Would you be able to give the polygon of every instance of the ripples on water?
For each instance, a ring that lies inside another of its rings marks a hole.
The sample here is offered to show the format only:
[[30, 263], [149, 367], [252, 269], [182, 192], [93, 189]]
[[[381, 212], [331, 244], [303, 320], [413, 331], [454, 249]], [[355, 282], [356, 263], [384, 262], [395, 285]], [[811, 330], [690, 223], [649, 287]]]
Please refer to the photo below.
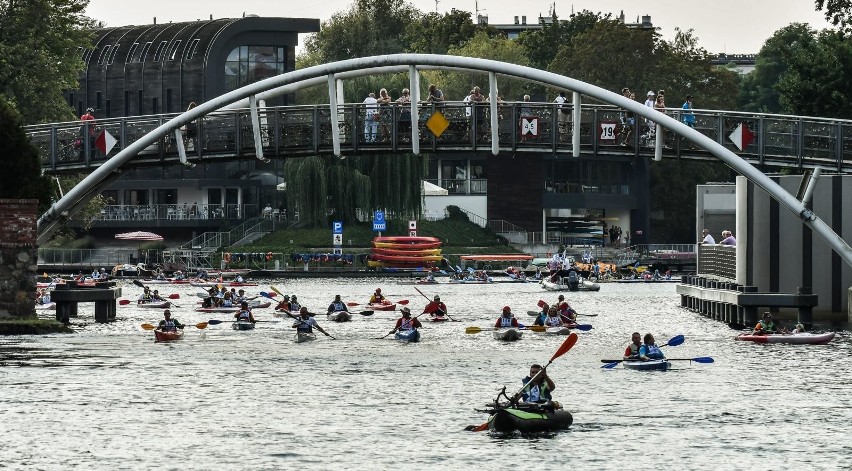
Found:
[[[439, 292], [458, 322], [425, 325], [421, 344], [408, 345], [380, 337], [392, 328], [396, 315], [378, 312], [341, 325], [317, 319], [338, 341], [322, 337], [312, 343], [294, 344], [289, 321], [260, 323], [254, 331], [234, 332], [227, 323], [199, 330], [189, 326], [183, 341], [158, 345], [139, 324], [158, 321], [159, 312], [119, 306], [119, 322], [93, 325], [92, 305], [81, 305], [77, 334], [0, 338], [0, 468], [65, 469], [73, 467], [101, 469], [175, 468], [180, 469], [508, 469], [576, 466], [580, 469], [680, 468], [685, 469], [852, 468], [852, 449], [846, 444], [850, 421], [849, 336], [844, 332], [827, 346], [765, 346], [733, 341], [734, 330], [681, 309], [672, 284], [605, 284], [599, 293], [571, 293], [567, 298], [580, 313], [600, 313], [582, 320], [595, 328], [579, 334], [577, 345], [548, 368], [557, 385], [555, 395], [575, 416], [571, 430], [543, 437], [498, 437], [462, 431], [466, 425], [483, 423], [487, 416], [474, 410], [492, 400], [503, 385], [514, 393], [531, 363], [546, 363], [563, 339], [528, 332], [520, 343], [500, 344], [486, 332], [467, 336], [464, 326], [490, 326], [507, 303], [523, 323], [532, 323], [526, 313], [539, 299], [556, 300], [536, 284], [431, 285], [420, 289], [430, 296]], [[393, 299], [409, 299], [415, 314], [428, 302], [413, 289], [389, 279], [359, 280], [326, 279], [278, 282], [283, 291], [296, 294], [313, 312], [323, 312], [336, 293], [348, 301], [364, 302], [379, 285]], [[684, 345], [664, 349], [670, 358], [714, 356], [714, 365], [677, 362], [674, 370], [663, 373], [600, 369], [602, 358], [619, 358], [633, 330], [654, 333], [659, 344], [679, 333], [687, 336]], [[195, 288], [159, 289], [183, 295], [172, 313], [185, 324], [194, 324], [218, 316], [192, 312]], [[137, 296], [140, 290], [128, 282], [124, 297]], [[269, 309], [256, 312], [258, 319], [274, 320]]]

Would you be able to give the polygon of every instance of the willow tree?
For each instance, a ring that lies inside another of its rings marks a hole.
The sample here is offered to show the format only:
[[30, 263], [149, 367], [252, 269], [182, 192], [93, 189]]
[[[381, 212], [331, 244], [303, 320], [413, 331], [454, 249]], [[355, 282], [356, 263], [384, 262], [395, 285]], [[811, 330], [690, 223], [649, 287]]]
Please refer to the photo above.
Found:
[[319, 226], [324, 225], [331, 219], [347, 222], [356, 221], [359, 209], [369, 215], [373, 210], [381, 209], [399, 218], [417, 218], [422, 212], [421, 183], [428, 169], [427, 158], [403, 154], [391, 155], [376, 155], [352, 157], [342, 160], [332, 156], [316, 156], [300, 159], [288, 159], [283, 168], [286, 185], [288, 210], [290, 214], [299, 213], [300, 220], [310, 225]]

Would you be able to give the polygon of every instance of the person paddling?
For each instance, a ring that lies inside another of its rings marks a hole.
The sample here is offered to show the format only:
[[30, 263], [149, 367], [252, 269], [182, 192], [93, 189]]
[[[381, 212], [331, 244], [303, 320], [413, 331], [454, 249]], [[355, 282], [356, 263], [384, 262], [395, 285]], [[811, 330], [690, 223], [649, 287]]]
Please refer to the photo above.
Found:
[[653, 335], [649, 333], [644, 335], [644, 344], [639, 349], [639, 358], [644, 361], [660, 359], [665, 359], [665, 356], [659, 347], [655, 343]]
[[278, 304], [275, 308], [276, 311], [288, 311], [289, 313], [290, 303], [290, 296], [288, 295], [284, 295], [282, 300]]
[[548, 310], [547, 316], [544, 321], [544, 325], [547, 327], [563, 327], [564, 323], [556, 307], [552, 305]]
[[382, 288], [377, 288], [374, 293], [371, 297], [369, 303], [372, 304], [380, 304], [384, 302], [385, 298], [382, 294], [381, 289]]
[[430, 316], [434, 318], [448, 316], [448, 312], [447, 307], [445, 303], [441, 302], [439, 295], [435, 295], [432, 302], [427, 305], [423, 310], [431, 315]]
[[149, 287], [145, 287], [143, 290], [143, 294], [139, 297], [138, 304], [143, 304], [152, 302], [152, 297], [151, 292]]
[[338, 293], [335, 297], [333, 302], [329, 306], [327, 312], [329, 314], [336, 312], [343, 311], [348, 312], [348, 308], [347, 308], [346, 304], [341, 301], [341, 297]]
[[509, 328], [511, 327], [518, 328], [519, 326], [518, 322], [511, 311], [510, 306], [504, 306], [502, 310], [502, 314], [495, 323], [495, 328]]
[[751, 335], [763, 335], [772, 334], [776, 333], [777, 328], [772, 318], [771, 313], [765, 312], [762, 319], [757, 323]]
[[556, 306], [557, 310], [562, 318], [563, 323], [576, 323], [576, 312], [565, 299], [564, 295], [560, 294], [557, 301]]
[[252, 324], [256, 323], [256, 322], [250, 309], [249, 310], [248, 302], [243, 301], [240, 307], [240, 311], [234, 315], [237, 321], [244, 321], [251, 322]]
[[162, 298], [158, 291], [159, 290], [154, 289], [153, 293], [151, 296], [151, 300], [155, 302], [160, 302], [164, 301], [164, 298]]
[[556, 386], [552, 379], [547, 374], [546, 369], [542, 368], [540, 364], [533, 364], [530, 368], [529, 376], [525, 377], [522, 381], [524, 387], [520, 393], [521, 398], [528, 403], [544, 403], [552, 400], [552, 391], [555, 390]]
[[301, 304], [297, 301], [297, 297], [295, 294], [290, 297], [289, 310], [291, 312], [299, 312], [302, 308]]
[[642, 345], [642, 338], [640, 332], [634, 332], [631, 338], [631, 342], [626, 348], [624, 352], [623, 359], [627, 360], [630, 359], [639, 359], [639, 350]]
[[398, 331], [410, 331], [422, 327], [422, 325], [418, 319], [411, 317], [411, 311], [407, 306], [402, 308], [402, 317], [398, 319], [394, 328], [386, 335], [390, 335]]
[[179, 322], [178, 320], [171, 317], [171, 313], [169, 309], [165, 309], [163, 313], [164, 319], [159, 321], [158, 329], [164, 332], [172, 331], [176, 331], [178, 329], [183, 329], [184, 325]]
[[296, 317], [292, 327], [296, 328], [298, 333], [305, 333], [307, 334], [312, 333], [314, 327], [315, 328], [325, 335], [330, 337], [330, 335], [320, 327], [315, 319], [311, 316], [306, 307], [301, 307], [299, 313], [299, 317]]

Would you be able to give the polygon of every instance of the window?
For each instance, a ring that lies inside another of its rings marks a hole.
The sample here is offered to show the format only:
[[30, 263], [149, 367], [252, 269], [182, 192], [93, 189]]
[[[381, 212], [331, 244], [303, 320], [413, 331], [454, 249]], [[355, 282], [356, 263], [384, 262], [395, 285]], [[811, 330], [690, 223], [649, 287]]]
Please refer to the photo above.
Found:
[[109, 58], [108, 63], [109, 64], [113, 64], [120, 47], [120, 44], [116, 44], [112, 49], [112, 52]]
[[152, 44], [152, 42], [146, 42], [146, 43], [143, 48], [138, 59], [138, 62], [143, 63], [144, 63], [147, 54]]
[[139, 108], [138, 112], [140, 116], [144, 114], [143, 108], [144, 102], [143, 97], [144, 97], [142, 88], [141, 90], [140, 88], [138, 91], [138, 98]]
[[173, 61], [176, 57], [177, 51], [182, 41], [178, 40], [173, 43], [170, 49], [169, 55], [169, 61]]
[[100, 91], [97, 91], [96, 94], [96, 105], [95, 109], [98, 110], [99, 110], [103, 107], [101, 106], [102, 102], [102, 95]]
[[159, 62], [162, 58], [163, 52], [165, 47], [167, 43], [167, 41], [162, 41], [158, 46], [154, 56], [154, 62]]
[[166, 92], [166, 102], [165, 109], [164, 111], [168, 113], [173, 111], [172, 110], [172, 89], [167, 89]]
[[153, 99], [152, 97], [152, 114], [157, 114], [159, 113], [158, 100], [155, 96]]
[[100, 65], [104, 64], [106, 60], [109, 56], [109, 54], [111, 50], [111, 45], [107, 45], [102, 51], [100, 55], [98, 60], [98, 64]]
[[190, 60], [193, 58], [197, 51], [198, 45], [200, 41], [200, 39], [194, 39], [191, 43], [188, 48], [187, 47], [188, 53], [186, 59]]
[[139, 45], [139, 43], [134, 43], [131, 47], [127, 55], [126, 62], [126, 63], [130, 63], [133, 62], [133, 57], [135, 52]]
[[225, 84], [227, 90], [233, 90], [245, 85], [251, 83], [284, 73], [287, 61], [286, 51], [284, 47], [264, 46], [241, 46], [233, 49], [226, 59], [225, 68]]

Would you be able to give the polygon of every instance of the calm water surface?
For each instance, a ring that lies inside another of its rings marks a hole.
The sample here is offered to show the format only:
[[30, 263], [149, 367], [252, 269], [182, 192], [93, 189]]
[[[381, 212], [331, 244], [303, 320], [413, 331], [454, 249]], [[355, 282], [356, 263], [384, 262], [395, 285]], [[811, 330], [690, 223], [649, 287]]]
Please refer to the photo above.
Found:
[[[600, 315], [582, 319], [595, 329], [579, 333], [579, 342], [548, 369], [557, 386], [555, 395], [575, 416], [571, 430], [548, 436], [502, 438], [462, 431], [466, 425], [483, 423], [487, 416], [475, 410], [493, 399], [503, 385], [516, 392], [531, 363], [546, 363], [565, 338], [532, 333], [513, 344], [498, 343], [487, 333], [465, 335], [465, 326], [491, 326], [504, 304], [510, 304], [522, 322], [532, 323], [526, 313], [539, 299], [556, 300], [536, 284], [429, 285], [419, 288], [429, 296], [440, 293], [457, 322], [425, 325], [421, 344], [407, 345], [390, 339], [376, 340], [393, 328], [394, 313], [357, 316], [351, 323], [337, 324], [317, 319], [336, 338], [295, 345], [289, 321], [258, 323], [255, 331], [235, 332], [226, 323], [201, 330], [191, 327], [181, 342], [158, 344], [139, 324], [158, 321], [159, 312], [120, 305], [118, 323], [93, 325], [92, 305], [82, 305], [75, 335], [0, 337], [0, 469], [58, 469], [505, 469], [549, 467], [587, 469], [851, 469], [852, 465], [849, 350], [851, 337], [845, 332], [827, 346], [763, 346], [733, 341], [734, 330], [681, 309], [673, 284], [605, 284], [598, 293], [571, 293], [568, 298], [579, 312]], [[409, 299], [415, 314], [428, 302], [413, 288], [388, 279], [358, 280], [281, 280], [276, 285], [316, 312], [323, 312], [336, 293], [348, 301], [365, 302], [377, 286], [393, 299]], [[687, 337], [684, 345], [663, 349], [671, 359], [713, 355], [715, 364], [678, 363], [667, 373], [600, 369], [600, 358], [619, 358], [633, 330], [654, 333], [659, 343], [680, 333]], [[182, 294], [173, 314], [184, 323], [197, 323], [217, 316], [193, 312], [196, 288], [159, 286], [160, 292]], [[141, 290], [128, 282], [124, 297], [133, 299]], [[275, 321], [269, 309], [255, 311], [258, 319]], [[270, 291], [266, 284], [254, 289]]]

